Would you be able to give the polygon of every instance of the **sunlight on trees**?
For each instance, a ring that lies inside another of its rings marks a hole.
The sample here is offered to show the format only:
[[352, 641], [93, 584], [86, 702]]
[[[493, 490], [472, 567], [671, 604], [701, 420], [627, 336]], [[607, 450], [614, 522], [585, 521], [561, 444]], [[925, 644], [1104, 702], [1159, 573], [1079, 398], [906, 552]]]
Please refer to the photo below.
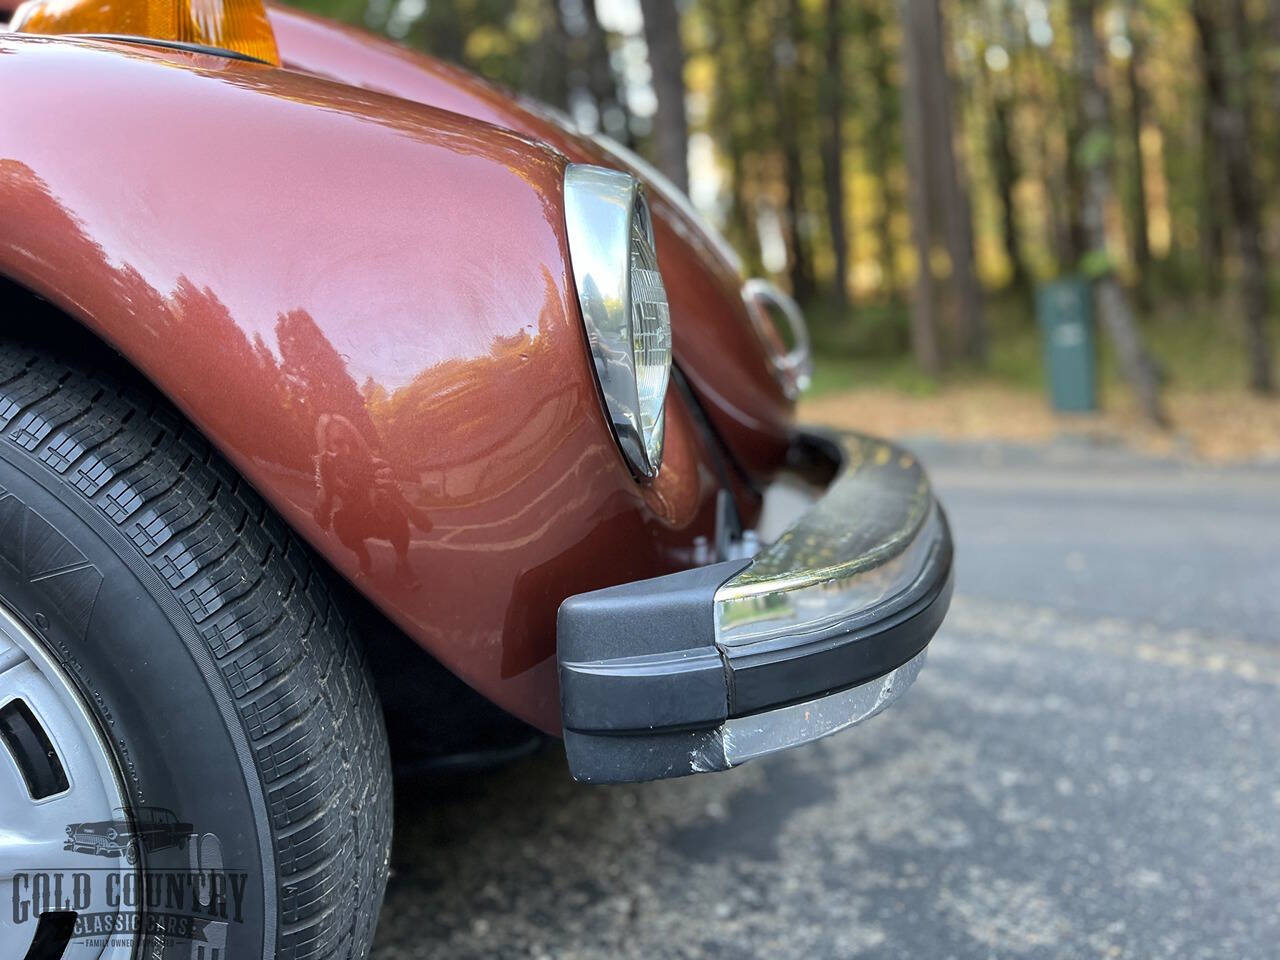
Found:
[[1196, 315], [1239, 351], [1240, 378], [1260, 393], [1273, 389], [1273, 259], [1280, 206], [1280, 3], [1244, 0], [450, 0], [303, 0], [303, 6], [366, 26], [559, 107], [587, 131], [601, 130], [651, 158], [722, 228], [751, 270], [771, 272], [811, 308], [819, 326], [838, 328], [875, 309], [887, 318], [862, 347], [889, 353], [911, 349], [925, 371], [980, 364], [1008, 332], [991, 321], [993, 302], [1029, 329], [1035, 284], [1075, 273], [1095, 280], [1101, 321], [1146, 410], [1156, 418], [1161, 372], [1142, 340], [1160, 340], [1166, 304], [1202, 303]]

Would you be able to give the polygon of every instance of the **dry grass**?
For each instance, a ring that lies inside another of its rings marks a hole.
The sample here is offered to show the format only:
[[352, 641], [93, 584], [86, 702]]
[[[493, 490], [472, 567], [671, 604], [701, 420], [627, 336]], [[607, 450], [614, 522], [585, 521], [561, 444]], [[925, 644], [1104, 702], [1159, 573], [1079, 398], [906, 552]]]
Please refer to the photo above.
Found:
[[869, 387], [827, 393], [801, 404], [801, 420], [870, 431], [891, 436], [927, 435], [950, 439], [984, 439], [1036, 443], [1067, 435], [1082, 435], [1105, 441], [1121, 442], [1145, 453], [1188, 455], [1211, 462], [1269, 459], [1280, 459], [1280, 399], [1263, 399], [1242, 391], [1169, 390], [1164, 398], [1174, 427], [1164, 432], [1145, 425], [1129, 397], [1114, 390], [1104, 398], [1104, 410], [1095, 414], [1055, 414], [1041, 394], [1024, 388], [987, 384], [953, 384], [926, 395], [916, 395], [885, 388]]

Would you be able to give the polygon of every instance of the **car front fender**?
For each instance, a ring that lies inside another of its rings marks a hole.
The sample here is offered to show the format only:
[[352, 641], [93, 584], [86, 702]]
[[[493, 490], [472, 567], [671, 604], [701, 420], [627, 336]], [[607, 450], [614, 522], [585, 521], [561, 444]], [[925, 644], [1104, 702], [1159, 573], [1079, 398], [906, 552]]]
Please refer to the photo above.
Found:
[[669, 397], [666, 462], [653, 484], [636, 484], [622, 462], [600, 408], [569, 268], [562, 204], [564, 157], [555, 150], [471, 118], [264, 65], [122, 43], [14, 36], [0, 38], [0, 276], [52, 302], [118, 351], [180, 409], [294, 528], [407, 633], [491, 700], [549, 731], [560, 727], [555, 652], [555, 607], [570, 594], [689, 566], [695, 537], [714, 532], [716, 483], [697, 429], [674, 387]]
[[[794, 423], [794, 404], [783, 392], [773, 374], [773, 361], [753, 329], [744, 298], [740, 266], [727, 261], [703, 230], [655, 183], [649, 193], [660, 266], [668, 288], [675, 358], [712, 424], [739, 464], [762, 488], [784, 463]], [[556, 147], [574, 162], [619, 167], [619, 159], [587, 138], [556, 124], [539, 109], [459, 68], [381, 38], [292, 8], [271, 6], [269, 14], [283, 62], [289, 67], [367, 89], [377, 90], [495, 124]], [[643, 180], [644, 171], [631, 170]]]

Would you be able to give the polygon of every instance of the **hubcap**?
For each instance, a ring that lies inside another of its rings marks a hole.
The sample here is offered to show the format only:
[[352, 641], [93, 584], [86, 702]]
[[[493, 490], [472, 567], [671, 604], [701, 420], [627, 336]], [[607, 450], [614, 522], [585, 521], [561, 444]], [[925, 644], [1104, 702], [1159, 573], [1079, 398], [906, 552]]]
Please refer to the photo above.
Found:
[[[119, 891], [128, 877], [130, 885], [137, 885], [136, 869], [120, 858], [96, 856], [89, 845], [72, 846], [71, 833], [78, 825], [101, 824], [104, 828], [121, 818], [126, 803], [115, 764], [78, 692], [41, 645], [7, 610], [0, 606], [0, 956], [53, 960], [125, 960], [134, 953], [137, 938], [129, 932], [81, 936], [70, 926], [77, 915], [85, 925], [90, 915], [115, 914], [114, 929], [134, 930], [136, 908], [120, 905], [125, 897], [108, 895], [108, 876], [118, 877], [112, 884]], [[99, 917], [95, 929], [106, 929]]]

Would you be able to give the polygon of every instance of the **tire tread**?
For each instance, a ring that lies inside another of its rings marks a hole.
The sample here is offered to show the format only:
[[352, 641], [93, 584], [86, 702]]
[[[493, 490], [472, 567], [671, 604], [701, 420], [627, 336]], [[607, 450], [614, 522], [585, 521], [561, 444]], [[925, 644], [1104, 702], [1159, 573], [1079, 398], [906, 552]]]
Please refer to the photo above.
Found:
[[69, 362], [39, 345], [9, 344], [0, 353], [0, 437], [41, 462], [72, 494], [94, 505], [117, 528], [182, 606], [211, 656], [242, 725], [265, 795], [276, 865], [279, 909], [277, 960], [361, 960], [367, 955], [388, 871], [391, 824], [391, 782], [385, 730], [361, 644], [310, 551], [201, 436], [146, 385], [97, 363]]

